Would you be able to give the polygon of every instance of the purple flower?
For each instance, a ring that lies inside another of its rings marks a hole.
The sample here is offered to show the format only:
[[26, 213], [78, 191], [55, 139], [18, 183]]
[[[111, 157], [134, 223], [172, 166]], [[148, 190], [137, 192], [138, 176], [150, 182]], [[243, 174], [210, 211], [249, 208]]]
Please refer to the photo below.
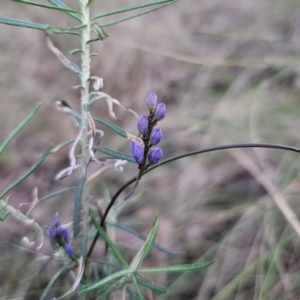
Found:
[[49, 239], [50, 237], [51, 242], [56, 244], [64, 248], [66, 254], [70, 255], [74, 252], [72, 248], [69, 244], [70, 239], [70, 235], [68, 229], [65, 227], [60, 225], [60, 219], [57, 213], [53, 219], [53, 223], [50, 227], [48, 231]]
[[154, 128], [151, 133], [150, 136], [150, 144], [153, 146], [159, 144], [162, 138], [162, 130], [159, 128]]
[[150, 164], [154, 164], [158, 163], [161, 158], [162, 158], [163, 154], [162, 150], [159, 148], [152, 148], [149, 153], [148, 156], [149, 165]]
[[148, 126], [149, 122], [148, 117], [144, 114], [142, 114], [139, 118], [138, 120], [137, 127], [139, 131], [142, 135], [146, 135], [148, 131]]
[[163, 103], [159, 103], [155, 108], [154, 113], [154, 117], [155, 121], [159, 121], [161, 120], [165, 117], [166, 111], [166, 105]]
[[71, 245], [67, 244], [65, 244], [64, 247], [65, 253], [70, 256], [73, 254], [73, 249]]
[[146, 105], [149, 109], [151, 111], [155, 108], [157, 101], [157, 96], [154, 92], [150, 92], [146, 99]]
[[138, 164], [142, 163], [144, 156], [144, 150], [142, 146], [137, 142], [135, 141], [131, 141], [130, 146], [130, 150], [133, 157], [136, 161]]

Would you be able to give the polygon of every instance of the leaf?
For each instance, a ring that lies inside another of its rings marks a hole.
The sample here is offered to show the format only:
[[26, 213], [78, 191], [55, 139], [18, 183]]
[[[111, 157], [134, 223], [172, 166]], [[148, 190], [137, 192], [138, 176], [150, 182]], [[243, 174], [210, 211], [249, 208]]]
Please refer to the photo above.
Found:
[[62, 63], [63, 64], [68, 68], [74, 72], [79, 75], [81, 75], [81, 69], [74, 63], [68, 60], [58, 48], [56, 48], [50, 39], [48, 35], [47, 36], [47, 42], [48, 46], [53, 53], [57, 56]]
[[149, 235], [146, 241], [141, 249], [137, 254], [133, 260], [130, 266], [132, 270], [137, 271], [141, 264], [149, 254], [152, 250], [155, 244], [156, 237], [157, 233], [158, 221], [158, 217], [156, 214], [154, 221], [153, 221], [151, 230]]
[[10, 18], [4, 17], [0, 17], [0, 23], [2, 23], [8, 25], [21, 27], [34, 29], [39, 30], [45, 30], [51, 25], [35, 23], [21, 20]]
[[109, 121], [99, 117], [93, 117], [93, 119], [97, 122], [102, 124], [109, 128], [121, 136], [125, 138], [127, 138], [127, 134], [122, 128], [115, 124]]
[[120, 265], [124, 268], [129, 268], [129, 266], [127, 262], [123, 256], [120, 251], [116, 246], [111, 240], [103, 229], [98, 223], [94, 216], [91, 215], [92, 221], [97, 230], [99, 234], [103, 239], [111, 250], [111, 251], [115, 258], [119, 261]]
[[137, 293], [138, 299], [142, 300], [146, 300], [145, 299], [141, 291], [137, 281], [135, 277], [133, 275], [132, 280]]
[[100, 289], [98, 288], [105, 286], [103, 285], [111, 284], [111, 282], [119, 279], [128, 275], [128, 274], [132, 274], [130, 270], [123, 270], [118, 272], [117, 272], [110, 275], [106, 277], [98, 282], [94, 284], [84, 285], [82, 289], [79, 293], [80, 294], [91, 291], [95, 289]]
[[74, 216], [73, 221], [74, 231], [74, 235], [75, 239], [79, 234], [80, 230], [80, 225], [81, 217], [80, 219], [81, 211], [81, 207], [82, 197], [84, 189], [85, 182], [86, 178], [87, 177], [83, 176], [80, 181], [77, 188], [75, 197], [74, 206]]
[[56, 274], [52, 277], [47, 286], [44, 290], [40, 298], [38, 299], [43, 300], [46, 298], [46, 297], [51, 288], [54, 283], [67, 269], [72, 262], [73, 261], [70, 261], [64, 265]]
[[101, 152], [117, 159], [125, 160], [136, 164], [136, 162], [132, 156], [125, 153], [114, 150], [104, 147], [97, 146], [93, 146], [93, 149], [97, 151]]
[[160, 293], [165, 293], [169, 290], [166, 287], [157, 285], [144, 278], [137, 276], [136, 278], [137, 282], [146, 287], [147, 287], [147, 288]]
[[71, 55], [72, 55], [80, 53], [85, 53], [80, 49], [74, 49], [69, 52]]
[[66, 146], [74, 142], [76, 140], [72, 139], [67, 141], [66, 141], [59, 144], [52, 148], [51, 153], [54, 153], [60, 150]]
[[5, 212], [2, 207], [1, 205], [0, 208], [0, 220], [3, 221], [4, 221], [9, 214], [9, 212]]
[[167, 3], [174, 2], [177, 0], [159, 0], [157, 1], [149, 1], [132, 5], [127, 6], [110, 11], [103, 14], [98, 15], [92, 18], [92, 20], [93, 20], [109, 16], [113, 15], [130, 11], [143, 8], [154, 5], [162, 4]]
[[134, 185], [131, 189], [127, 194], [124, 199], [124, 201], [128, 200], [133, 194], [136, 189], [137, 188], [139, 184], [139, 180], [136, 180], [135, 184]]
[[[49, 0], [47, 1], [54, 5], [58, 7], [63, 8], [69, 9], [69, 7], [61, 1], [59, 0]], [[81, 23], [82, 22], [80, 17], [79, 17], [77, 13], [67, 12], [68, 16], [69, 15]]]
[[199, 270], [205, 268], [214, 263], [214, 261], [206, 261], [208, 262], [203, 262], [191, 264], [187, 264], [170, 266], [160, 267], [156, 267], [144, 269], [140, 269], [139, 268], [138, 273], [176, 273], [181, 272], [194, 271]]
[[69, 191], [77, 189], [77, 186], [72, 186], [74, 187], [65, 188], [48, 194], [40, 198], [38, 202], [35, 206], [33, 206], [26, 212], [26, 216], [30, 216], [29, 215], [36, 206], [37, 205], [41, 202], [42, 202], [58, 195]]
[[12, 0], [12, 1], [21, 3], [26, 4], [27, 4], [44, 8], [49, 9], [61, 11], [67, 12], [71, 13], [70, 12], [82, 15], [80, 11], [78, 11], [68, 8], [55, 6], [51, 6], [40, 3], [24, 0]]
[[114, 25], [131, 19], [147, 14], [160, 9], [169, 5], [179, 0], [176, 0], [169, 3], [162, 5], [158, 7], [141, 13], [127, 17], [123, 18], [113, 21], [104, 24], [100, 24], [101, 27], [106, 27]]
[[0, 148], [0, 155], [1, 155], [6, 147], [9, 143], [17, 134], [33, 117], [37, 112], [40, 106], [40, 104], [34, 107], [34, 108], [13, 131], [6, 139], [1, 145]]
[[[125, 231], [135, 236], [144, 241], [148, 240], [147, 239], [147, 237], [143, 235], [129, 227], [123, 224], [121, 224], [117, 222], [106, 221], [106, 224], [110, 225]], [[185, 253], [186, 252], [178, 252], [172, 251], [164, 247], [159, 244], [155, 243], [154, 246], [156, 248], [161, 251], [173, 256], [177, 255], [181, 255]], [[115, 212], [114, 213], [115, 215], [119, 215]], [[132, 200], [128, 200], [130, 201], [124, 202], [127, 203]], [[136, 198], [136, 197], [132, 198], [132, 199]], [[140, 196], [136, 196], [138, 197]]]
[[86, 7], [90, 7], [94, 0], [89, 0], [86, 6]]
[[4, 196], [5, 195], [17, 185], [25, 179], [40, 165], [50, 152], [52, 146], [48, 147], [38, 160], [24, 173], [17, 179], [12, 183], [0, 194], [0, 198], [3, 198]]
[[102, 41], [109, 37], [109, 36], [105, 30], [97, 23], [94, 23], [92, 28], [96, 34], [97, 35], [97, 39]]

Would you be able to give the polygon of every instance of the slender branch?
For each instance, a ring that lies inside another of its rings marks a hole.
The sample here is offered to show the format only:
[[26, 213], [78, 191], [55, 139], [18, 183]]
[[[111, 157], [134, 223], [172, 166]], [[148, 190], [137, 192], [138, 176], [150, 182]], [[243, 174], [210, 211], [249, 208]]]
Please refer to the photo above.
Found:
[[[204, 153], [216, 151], [221, 150], [237, 148], [266, 148], [277, 149], [295, 152], [300, 154], [300, 148], [282, 145], [278, 144], [256, 143], [246, 143], [244, 144], [231, 144], [212, 147], [202, 149], [184, 153], [185, 154], [178, 155], [165, 160], [151, 167], [144, 171], [143, 176], [148, 173], [157, 168], [170, 162], [186, 157]], [[121, 186], [112, 198], [109, 204], [104, 213], [100, 223], [101, 227], [105, 229], [105, 222], [107, 217], [110, 210], [121, 193], [131, 184], [135, 182], [138, 178], [138, 176], [134, 176]], [[99, 237], [99, 234], [97, 233], [92, 243], [87, 255], [87, 259], [91, 256], [92, 252]]]

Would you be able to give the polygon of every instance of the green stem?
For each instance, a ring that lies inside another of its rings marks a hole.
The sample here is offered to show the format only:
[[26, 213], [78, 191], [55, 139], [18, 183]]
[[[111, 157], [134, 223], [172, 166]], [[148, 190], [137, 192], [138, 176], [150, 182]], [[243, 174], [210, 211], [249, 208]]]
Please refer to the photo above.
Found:
[[[90, 160], [88, 149], [88, 113], [87, 109], [89, 100], [90, 69], [90, 64], [91, 60], [90, 55], [90, 43], [89, 45], [91, 27], [90, 22], [90, 8], [88, 5], [89, 0], [82, 0], [81, 2], [82, 24], [86, 26], [82, 30], [82, 37], [81, 54], [82, 66], [81, 87], [82, 85], [81, 94], [81, 115], [82, 135], [81, 139], [82, 149], [82, 173], [85, 174]], [[86, 254], [87, 244], [88, 227], [89, 209], [87, 200], [88, 188], [86, 183], [83, 189], [82, 197], [83, 219], [83, 233], [82, 254], [85, 258]]]

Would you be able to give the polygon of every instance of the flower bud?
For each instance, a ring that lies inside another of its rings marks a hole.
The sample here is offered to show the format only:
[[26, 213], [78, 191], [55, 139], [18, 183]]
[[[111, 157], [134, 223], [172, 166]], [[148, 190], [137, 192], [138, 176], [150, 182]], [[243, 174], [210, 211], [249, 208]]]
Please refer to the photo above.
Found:
[[50, 237], [51, 242], [54, 243], [59, 246], [64, 248], [66, 254], [71, 255], [72, 255], [73, 251], [72, 247], [69, 245], [70, 237], [69, 230], [65, 227], [60, 225], [60, 219], [58, 215], [59, 214], [56, 214], [53, 220], [53, 222], [48, 231], [49, 239]]
[[166, 105], [164, 103], [160, 103], [155, 107], [154, 114], [154, 119], [155, 121], [159, 121], [163, 119], [165, 117], [166, 111]]
[[154, 92], [150, 92], [146, 99], [146, 105], [151, 112], [155, 107], [157, 102], [157, 96]]
[[153, 128], [153, 129], [150, 135], [150, 144], [153, 146], [159, 144], [162, 138], [162, 132], [161, 128]]
[[67, 244], [65, 244], [63, 248], [64, 248], [65, 253], [70, 256], [73, 254], [73, 249], [71, 245]]
[[142, 135], [146, 135], [148, 131], [148, 126], [149, 122], [148, 117], [144, 114], [142, 114], [139, 118], [138, 120], [137, 127], [139, 131]]
[[131, 141], [130, 146], [130, 150], [133, 157], [136, 161], [138, 164], [142, 163], [144, 156], [144, 150], [142, 146], [137, 142], [135, 141]]
[[61, 239], [63, 242], [64, 243], [68, 243], [70, 241], [70, 237], [68, 229], [62, 226], [61, 226], [57, 228], [57, 234]]
[[148, 156], [148, 160], [149, 164], [154, 164], [158, 163], [161, 158], [162, 158], [163, 154], [162, 150], [159, 148], [152, 148], [149, 153]]

